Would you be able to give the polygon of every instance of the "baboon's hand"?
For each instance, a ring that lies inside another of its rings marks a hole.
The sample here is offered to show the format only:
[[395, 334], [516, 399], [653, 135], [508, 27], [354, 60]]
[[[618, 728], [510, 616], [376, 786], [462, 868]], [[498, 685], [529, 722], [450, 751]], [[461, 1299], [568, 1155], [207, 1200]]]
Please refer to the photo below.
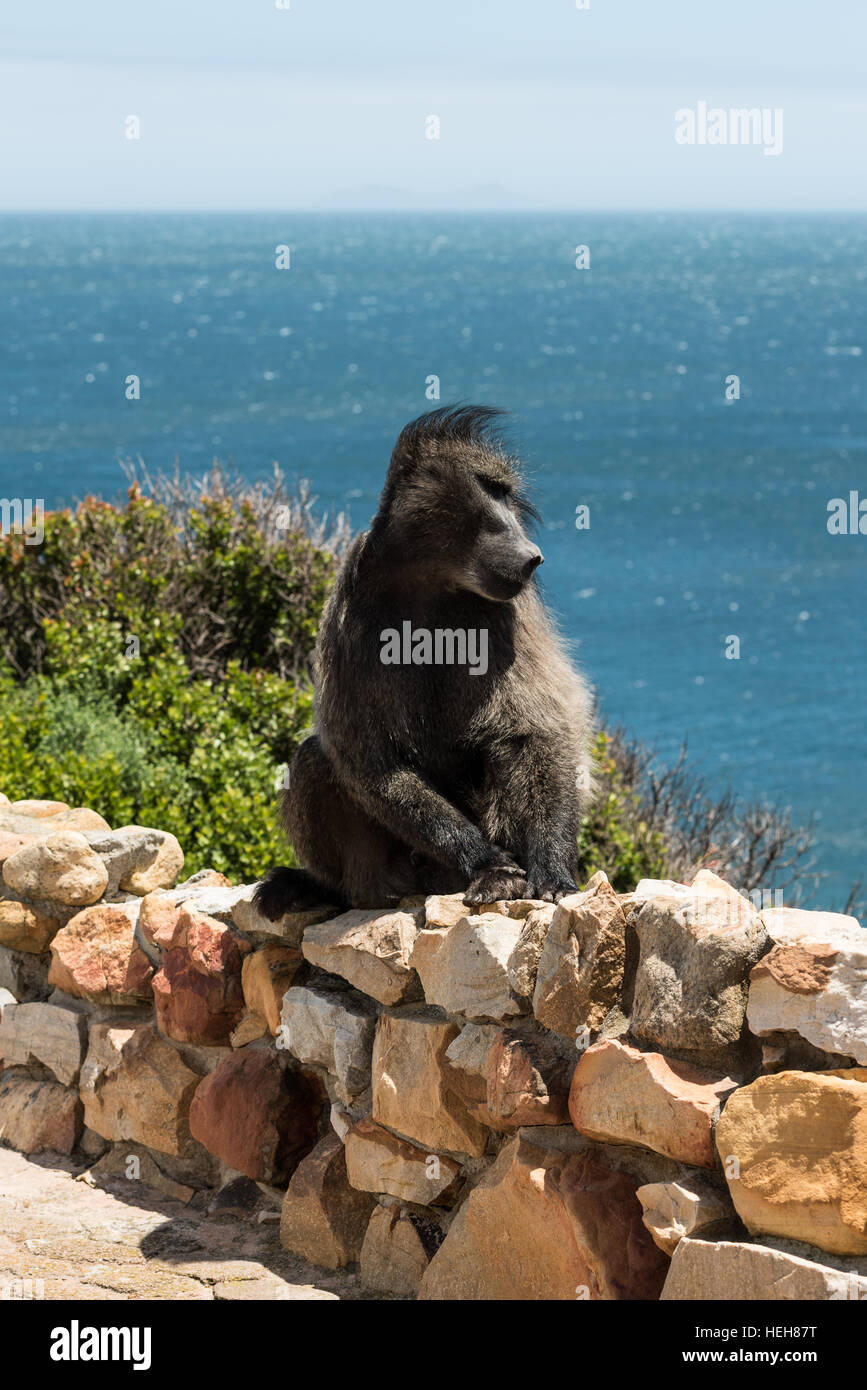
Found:
[[465, 895], [464, 902], [473, 905], [523, 897], [526, 887], [526, 875], [524, 870], [514, 862], [513, 855], [492, 845], [483, 862], [476, 865], [474, 875]]
[[578, 886], [568, 874], [535, 873], [531, 872], [527, 882], [527, 898], [549, 902], [558, 902], [565, 896], [579, 892]]
[[474, 877], [467, 890], [463, 900], [466, 905], [484, 904], [504, 900], [519, 899], [525, 897], [526, 879], [522, 870], [516, 866], [512, 865], [507, 867], [500, 867], [484, 869]]

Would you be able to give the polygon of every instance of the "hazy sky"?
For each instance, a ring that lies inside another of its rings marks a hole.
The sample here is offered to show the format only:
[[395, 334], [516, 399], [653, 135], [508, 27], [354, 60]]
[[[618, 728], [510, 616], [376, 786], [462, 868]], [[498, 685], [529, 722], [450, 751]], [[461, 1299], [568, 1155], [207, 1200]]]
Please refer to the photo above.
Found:
[[[285, 11], [272, 0], [26, 0], [6, 0], [0, 25], [0, 207], [7, 209], [260, 208], [359, 206], [822, 209], [867, 207], [867, 4], [859, 0], [591, 0], [587, 11], [568, 0], [297, 0]], [[720, 107], [783, 108], [783, 153], [767, 157], [760, 146], [679, 145], [674, 139], [675, 111], [701, 102]], [[125, 119], [134, 114], [141, 122], [141, 139], [126, 139]], [[425, 139], [425, 120], [438, 115], [440, 140]]]

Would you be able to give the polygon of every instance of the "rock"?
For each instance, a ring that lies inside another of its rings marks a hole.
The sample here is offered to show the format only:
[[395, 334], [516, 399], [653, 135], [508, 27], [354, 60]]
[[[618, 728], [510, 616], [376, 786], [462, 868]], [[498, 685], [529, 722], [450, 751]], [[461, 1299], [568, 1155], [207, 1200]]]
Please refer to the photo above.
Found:
[[33, 817], [39, 819], [56, 816], [59, 812], [67, 812], [71, 809], [67, 803], [59, 801], [32, 799], [30, 800], [19, 800], [11, 803], [11, 810], [17, 814]]
[[48, 1068], [62, 1086], [72, 1086], [77, 1083], [87, 1040], [87, 1019], [84, 1014], [48, 1003], [35, 1002], [8, 1005], [3, 1011], [0, 1027], [0, 1060], [6, 1067], [15, 1066], [27, 1067], [37, 1062]]
[[464, 1100], [471, 1114], [483, 1123], [491, 1121], [487, 1106], [487, 1064], [490, 1051], [495, 1039], [500, 1035], [501, 1029], [499, 1024], [467, 1024], [447, 1047], [444, 1055], [447, 1066], [448, 1088]]
[[848, 924], [854, 920], [837, 914], [823, 913], [814, 915], [830, 921], [830, 930], [797, 936], [788, 911], [790, 939], [781, 941], [751, 969], [747, 1019], [751, 1031], [760, 1037], [776, 1032], [793, 1032], [827, 1053], [854, 1058], [858, 1063], [867, 1064], [867, 933], [859, 928], [857, 937]]
[[102, 904], [80, 911], [56, 935], [51, 944], [50, 984], [70, 995], [103, 1004], [126, 1005], [149, 1002], [152, 997], [153, 968], [135, 938], [137, 903]]
[[701, 873], [689, 890], [679, 886], [676, 895], [651, 897], [631, 917], [640, 945], [631, 1024], [633, 1034], [641, 1041], [708, 1065], [733, 1065], [744, 1028], [749, 971], [767, 947], [767, 933], [751, 904], [711, 873]]
[[289, 1183], [282, 1205], [280, 1231], [281, 1244], [292, 1253], [323, 1268], [336, 1269], [358, 1260], [367, 1225], [374, 1205], [372, 1197], [349, 1186], [343, 1145], [334, 1133], [328, 1133], [298, 1165]]
[[346, 1167], [349, 1181], [353, 1188], [369, 1193], [387, 1194], [425, 1206], [451, 1206], [456, 1198], [461, 1170], [460, 1164], [444, 1155], [428, 1154], [424, 1149], [399, 1138], [367, 1117], [351, 1127], [345, 1138]]
[[49, 963], [49, 956], [36, 956], [28, 952], [19, 952], [0, 946], [0, 988], [7, 990], [18, 1000], [22, 1001], [46, 999], [51, 992], [52, 988], [48, 981]]
[[455, 926], [467, 916], [471, 910], [463, 901], [463, 893], [448, 895], [432, 895], [427, 897], [424, 904], [426, 926], [434, 928], [438, 927], [445, 928]]
[[165, 1196], [187, 1204], [195, 1194], [195, 1188], [175, 1181], [169, 1174], [165, 1173], [147, 1148], [128, 1141], [111, 1146], [82, 1177], [89, 1180], [89, 1185], [101, 1184], [107, 1179], [123, 1179], [132, 1191], [140, 1183]]
[[261, 1015], [245, 1010], [239, 1022], [230, 1035], [230, 1042], [233, 1049], [238, 1049], [266, 1035], [269, 1031], [267, 1023]]
[[640, 1180], [630, 1171], [616, 1167], [609, 1156], [591, 1149], [569, 1157], [556, 1177], [556, 1183], [569, 1216], [576, 1242], [589, 1270], [588, 1290], [584, 1297], [612, 1300], [654, 1300], [658, 1298], [668, 1269], [669, 1259], [656, 1247], [642, 1221], [642, 1209], [636, 1195]]
[[281, 1014], [281, 1033], [278, 1041], [303, 1063], [322, 1066], [335, 1077], [340, 1099], [347, 1104], [369, 1087], [371, 1075], [371, 1055], [376, 1024], [376, 1007], [360, 996], [342, 992], [330, 992], [303, 986], [292, 986], [284, 996]]
[[157, 890], [141, 898], [138, 922], [139, 930], [144, 941], [149, 945], [161, 951], [167, 951], [181, 945], [182, 928], [180, 924], [181, 904], [174, 901], [175, 893], [163, 890]]
[[420, 993], [417, 977], [409, 963], [413, 944], [417, 936], [420, 912], [352, 910], [323, 923], [311, 925], [305, 930], [301, 949], [305, 958], [313, 964], [342, 977], [363, 993], [386, 1005], [396, 1004]]
[[72, 1154], [81, 1130], [81, 1107], [77, 1093], [55, 1082], [32, 1079], [16, 1072], [6, 1071], [0, 1074], [0, 1134], [5, 1144], [25, 1154], [49, 1152]]
[[28, 905], [9, 899], [0, 899], [0, 945], [5, 947], [38, 955], [45, 953], [61, 925], [60, 919], [48, 916]]
[[784, 1072], [762, 1077], [738, 1089], [727, 1101], [717, 1128], [716, 1142], [735, 1208], [750, 1233], [782, 1237], [805, 1242], [836, 1255], [867, 1255], [867, 1068], [854, 1068], [820, 1073]]
[[78, 807], [60, 813], [49, 820], [51, 829], [59, 829], [74, 830], [84, 834], [93, 830], [111, 830], [108, 822], [100, 815], [90, 808]]
[[664, 1182], [647, 1184], [638, 1188], [636, 1194], [643, 1208], [642, 1220], [656, 1245], [667, 1254], [671, 1255], [681, 1239], [686, 1236], [691, 1236], [732, 1217], [732, 1210], [724, 1195], [709, 1183], [696, 1175], [692, 1175], [682, 1183]]
[[230, 929], [188, 905], [180, 909], [174, 940], [178, 943], [165, 953], [162, 965], [153, 978], [153, 991], [158, 1026], [165, 1035], [178, 1041], [205, 1045], [226, 1044], [243, 1014], [244, 1004], [241, 980], [242, 957], [250, 947]]
[[108, 883], [108, 872], [101, 859], [91, 848], [84, 834], [77, 831], [64, 830], [39, 841], [25, 845], [6, 859], [2, 870], [4, 882], [15, 892], [26, 898], [51, 899], [74, 906], [84, 906], [95, 903], [102, 895]]
[[29, 840], [43, 840], [59, 832], [66, 831], [86, 832], [97, 829], [108, 831], [110, 827], [102, 817], [88, 808], [75, 808], [47, 817], [23, 814], [10, 805], [6, 806], [0, 804], [0, 832], [22, 836]]
[[95, 1161], [109, 1150], [112, 1145], [84, 1124], [77, 1146], [79, 1150], [93, 1161]]
[[275, 941], [267, 943], [244, 959], [242, 969], [242, 987], [245, 1004], [250, 1011], [259, 1015], [265, 1020], [268, 1030], [275, 1036], [279, 1031], [281, 1022], [280, 1015], [283, 997], [292, 984], [303, 964], [303, 958], [299, 950]]
[[556, 908], [554, 904], [546, 904], [531, 910], [524, 919], [520, 934], [507, 963], [507, 971], [510, 987], [521, 998], [532, 999], [535, 990], [539, 961]]
[[198, 871], [185, 880], [176, 885], [178, 889], [196, 890], [208, 887], [232, 887], [231, 880], [220, 872], [213, 869], [205, 868]]
[[417, 1295], [421, 1280], [431, 1258], [442, 1243], [444, 1232], [439, 1222], [433, 1217], [396, 1205], [387, 1208], [376, 1205], [370, 1218], [360, 1255], [360, 1273], [362, 1286], [370, 1290], [411, 1298]]
[[497, 1129], [514, 1130], [522, 1126], [543, 1125], [560, 1125], [569, 1122], [569, 1103], [570, 1085], [577, 1060], [576, 1054], [552, 1038], [537, 1034], [523, 1034], [513, 1030], [501, 1030], [494, 1041], [486, 1062], [486, 1102], [491, 1121]]
[[189, 1107], [201, 1077], [186, 1065], [176, 1050], [148, 1024], [120, 1027], [109, 1024], [91, 1024], [88, 1051], [82, 1068], [80, 1089], [86, 1125], [104, 1138], [112, 1141], [131, 1140], [163, 1153], [179, 1155], [189, 1149]]
[[865, 933], [856, 917], [840, 913], [788, 908], [766, 908], [761, 910], [760, 915], [771, 942], [775, 945], [791, 944], [807, 940], [838, 944], [845, 940], [856, 943], [863, 942]]
[[0, 829], [0, 867], [12, 855], [23, 846], [36, 842], [36, 836], [12, 832]]
[[555, 910], [540, 954], [532, 1009], [541, 1024], [571, 1041], [586, 1031], [593, 1033], [601, 1028], [604, 1018], [620, 998], [625, 962], [626, 921], [616, 894], [601, 871], [591, 879], [585, 891], [562, 899]]
[[672, 1258], [670, 1270], [660, 1297], [665, 1301], [787, 1301], [864, 1300], [867, 1296], [867, 1268], [853, 1264], [849, 1266], [826, 1263], [820, 1251], [814, 1261], [792, 1251], [762, 1243], [684, 1239], [680, 1240]]
[[520, 921], [525, 921], [531, 912], [540, 911], [551, 912], [555, 905], [542, 900], [520, 899], [498, 900], [487, 909]]
[[331, 1104], [329, 1118], [334, 1132], [341, 1141], [345, 1141], [345, 1137], [355, 1120], [351, 1112], [338, 1103]]
[[465, 917], [453, 927], [427, 929], [417, 935], [409, 962], [417, 971], [428, 1003], [438, 1005], [452, 1013], [461, 1013], [469, 1019], [507, 1019], [523, 1013], [526, 1007], [514, 997], [508, 979], [508, 961], [522, 930], [517, 921], [492, 913]]
[[312, 1077], [284, 1070], [273, 1053], [261, 1050], [247, 1050], [230, 1055], [200, 1083], [190, 1109], [190, 1127], [193, 1137], [232, 1168], [252, 1179], [269, 1183], [284, 1181], [315, 1144], [324, 1091]]
[[372, 1058], [373, 1119], [434, 1154], [443, 1150], [457, 1154], [482, 1155], [486, 1148], [487, 1130], [470, 1115], [463, 1101], [451, 1088], [449, 1067], [444, 1053], [459, 1031], [456, 1025], [421, 1007], [414, 1006], [400, 1016], [383, 1013], [377, 1026]]
[[135, 893], [142, 896], [154, 890], [171, 888], [183, 866], [184, 856], [177, 839], [168, 832], [136, 825], [128, 825], [113, 831], [92, 830], [84, 835], [93, 851], [101, 857], [108, 873], [108, 882], [105, 891], [106, 898], [113, 899], [119, 890]]
[[420, 1300], [496, 1300], [657, 1299], [668, 1263], [643, 1227], [633, 1177], [612, 1167], [600, 1156], [545, 1147], [520, 1135], [509, 1141], [458, 1211], [441, 1246], [421, 1279]]
[[178, 938], [184, 929], [180, 919], [180, 909], [185, 907], [229, 927], [234, 926], [233, 909], [240, 898], [250, 890], [244, 887], [234, 887], [196, 881], [196, 875], [186, 883], [170, 890], [156, 889], [141, 898], [140, 928], [147, 942], [163, 950], [171, 949], [178, 944]]
[[252, 900], [259, 883], [233, 890], [235, 895], [232, 907], [232, 920], [239, 929], [254, 936], [267, 935], [278, 938], [286, 944], [300, 949], [305, 930], [310, 926], [335, 916], [340, 909], [334, 904], [322, 904], [302, 912], [289, 912], [273, 923], [254, 908]]
[[208, 1215], [213, 1216], [222, 1216], [238, 1220], [250, 1220], [257, 1212], [267, 1210], [259, 1183], [245, 1176], [228, 1181], [217, 1193], [208, 1204]]
[[598, 1141], [637, 1144], [681, 1162], [704, 1168], [714, 1167], [713, 1128], [723, 1098], [736, 1088], [736, 1082], [684, 1063], [667, 1059], [658, 1053], [646, 1053], [613, 1039], [599, 1042], [583, 1053], [575, 1069], [569, 1100], [569, 1112], [577, 1131]]

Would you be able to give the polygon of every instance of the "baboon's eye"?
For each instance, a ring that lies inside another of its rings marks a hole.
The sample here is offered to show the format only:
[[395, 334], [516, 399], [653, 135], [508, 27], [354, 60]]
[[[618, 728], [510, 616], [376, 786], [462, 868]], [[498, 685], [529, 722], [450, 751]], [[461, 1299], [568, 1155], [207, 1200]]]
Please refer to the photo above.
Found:
[[511, 495], [509, 487], [485, 475], [476, 475], [477, 480], [486, 492], [492, 497], [497, 500], [507, 500]]

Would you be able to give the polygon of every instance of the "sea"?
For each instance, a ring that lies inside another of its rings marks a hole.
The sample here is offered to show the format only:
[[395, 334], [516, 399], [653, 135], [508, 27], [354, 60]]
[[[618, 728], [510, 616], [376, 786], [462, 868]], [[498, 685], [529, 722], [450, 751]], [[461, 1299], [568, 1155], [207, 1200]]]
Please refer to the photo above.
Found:
[[477, 402], [503, 407], [511, 445], [523, 460], [541, 516], [542, 588], [562, 632], [597, 694], [601, 713], [671, 763], [682, 747], [711, 790], [766, 797], [814, 827], [817, 863], [824, 875], [814, 903], [839, 908], [867, 868], [867, 465], [867, 219], [862, 215], [272, 212], [257, 214], [12, 214], [0, 217], [0, 496], [40, 499], [51, 508], [94, 493], [113, 500], [124, 492], [121, 460], [141, 458], [148, 468], [202, 473], [216, 456], [249, 479], [265, 478], [277, 461], [289, 477], [309, 480], [321, 511], [344, 512], [359, 530], [374, 513], [393, 442], [403, 423], [440, 403]]

